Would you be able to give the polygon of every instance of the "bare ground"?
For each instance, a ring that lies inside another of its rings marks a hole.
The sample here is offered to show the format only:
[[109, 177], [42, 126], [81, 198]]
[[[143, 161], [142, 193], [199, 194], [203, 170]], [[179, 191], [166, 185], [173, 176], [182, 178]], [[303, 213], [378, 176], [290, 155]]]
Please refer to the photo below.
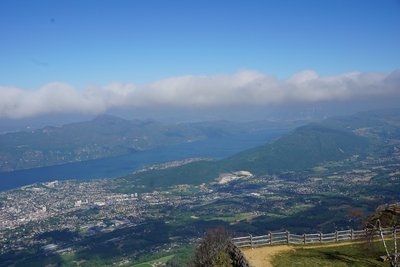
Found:
[[274, 256], [279, 254], [282, 253], [295, 250], [294, 247], [286, 245], [280, 245], [278, 246], [267, 246], [251, 249], [252, 248], [247, 249], [244, 249], [243, 252], [245, 256], [249, 262], [251, 266], [258, 267], [272, 267], [272, 260]]
[[313, 245], [301, 246], [280, 245], [276, 246], [267, 246], [255, 248], [251, 249], [252, 248], [246, 248], [242, 250], [246, 258], [249, 262], [251, 266], [256, 267], [273, 267], [272, 262], [273, 258], [277, 255], [283, 253], [296, 250], [296, 248], [303, 248], [307, 249], [323, 247], [334, 247], [355, 244], [362, 242], [362, 241], [358, 242], [345, 242]]

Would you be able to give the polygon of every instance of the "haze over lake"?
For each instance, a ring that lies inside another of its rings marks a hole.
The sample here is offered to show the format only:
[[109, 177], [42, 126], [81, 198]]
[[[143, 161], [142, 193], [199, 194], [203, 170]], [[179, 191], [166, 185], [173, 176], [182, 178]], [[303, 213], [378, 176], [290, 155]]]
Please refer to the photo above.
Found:
[[211, 138], [203, 141], [194, 142], [168, 146], [150, 150], [131, 153], [126, 155], [73, 163], [9, 172], [0, 172], [0, 190], [5, 190], [38, 182], [45, 182], [54, 180], [77, 179], [108, 178], [126, 175], [147, 165], [161, 163], [195, 157], [207, 157], [217, 159], [227, 157], [241, 151], [264, 143], [284, 134], [288, 130], [268, 130], [270, 131], [241, 135], [235, 135]]

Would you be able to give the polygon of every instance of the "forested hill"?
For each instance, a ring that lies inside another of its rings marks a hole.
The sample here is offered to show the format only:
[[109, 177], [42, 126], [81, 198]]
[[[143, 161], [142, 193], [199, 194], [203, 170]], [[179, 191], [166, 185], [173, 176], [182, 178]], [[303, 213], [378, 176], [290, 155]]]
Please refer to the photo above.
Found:
[[321, 124], [311, 124], [296, 129], [288, 135], [284, 136], [272, 144], [268, 144], [251, 149], [238, 154], [221, 162], [226, 168], [234, 170], [245, 169], [257, 174], [273, 173], [285, 171], [289, 171], [304, 170], [322, 162], [341, 160], [351, 156], [363, 154], [369, 150], [370, 146], [368, 139], [346, 131], [330, 128]]
[[320, 123], [314, 123], [299, 127], [274, 142], [262, 145], [239, 153], [231, 157], [218, 161], [195, 162], [179, 167], [162, 170], [154, 170], [125, 177], [129, 180], [133, 180], [137, 183], [151, 187], [164, 186], [186, 183], [191, 184], [198, 184], [215, 180], [220, 174], [242, 170], [249, 171], [255, 175], [272, 174], [297, 171], [303, 171], [317, 166], [325, 162], [338, 161], [353, 158], [360, 160], [369, 155], [385, 155], [390, 149], [394, 149], [391, 142], [400, 136], [400, 110], [383, 111], [360, 113], [352, 116], [328, 119]]

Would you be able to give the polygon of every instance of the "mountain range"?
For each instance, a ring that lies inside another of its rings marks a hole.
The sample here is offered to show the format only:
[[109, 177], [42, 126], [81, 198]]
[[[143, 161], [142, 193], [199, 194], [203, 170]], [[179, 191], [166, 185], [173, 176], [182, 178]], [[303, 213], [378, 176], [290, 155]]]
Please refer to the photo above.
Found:
[[225, 173], [230, 173], [242, 170], [248, 171], [255, 175], [291, 173], [298, 171], [303, 171], [317, 166], [323, 163], [338, 161], [354, 158], [360, 160], [369, 156], [384, 156], [388, 149], [396, 149], [391, 142], [400, 138], [400, 109], [357, 113], [352, 116], [331, 118], [318, 123], [312, 123], [296, 128], [287, 134], [272, 142], [246, 150], [227, 158], [216, 161], [199, 161], [168, 169], [156, 170], [130, 175], [124, 178], [146, 186], [152, 188], [159, 186], [167, 186], [186, 183], [191, 184], [199, 184], [214, 181], [221, 175]]
[[281, 123], [266, 121], [260, 121], [241, 123], [237, 123], [225, 121], [168, 124], [149, 120], [127, 120], [109, 115], [102, 115], [90, 121], [69, 124], [59, 127], [47, 127], [40, 129], [10, 133], [0, 135], [0, 171], [10, 171], [48, 166], [119, 156], [170, 145], [194, 142], [219, 137], [260, 133], [276, 129], [290, 129], [299, 125], [304, 122], [287, 122]]

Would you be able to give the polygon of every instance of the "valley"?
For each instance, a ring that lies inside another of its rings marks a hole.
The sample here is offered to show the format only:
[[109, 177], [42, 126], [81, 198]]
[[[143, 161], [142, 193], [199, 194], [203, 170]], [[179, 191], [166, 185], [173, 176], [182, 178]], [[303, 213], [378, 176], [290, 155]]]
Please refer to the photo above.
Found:
[[[172, 0], [132, 1], [0, 0], [0, 250], [0, 267], [142, 267], [375, 266], [398, 267], [398, 248], [400, 213], [400, 0], [256, 1], [192, 1]], [[392, 249], [373, 243], [377, 231]]]
[[[0, 235], [1, 245], [0, 262], [7, 263], [16, 262], [15, 266], [40, 266], [59, 261], [66, 266], [107, 266], [113, 264], [128, 266], [168, 256], [167, 264], [189, 257], [193, 247], [207, 229], [222, 226], [234, 236], [265, 234], [269, 231], [286, 230], [296, 233], [313, 232], [317, 229], [324, 232], [352, 228], [361, 228], [363, 217], [373, 213], [379, 205], [398, 201], [400, 184], [400, 152], [397, 131], [389, 135], [387, 129], [397, 124], [384, 120], [380, 127], [363, 128], [362, 135], [358, 135], [359, 129], [340, 128], [324, 122], [318, 125], [311, 124], [294, 130], [275, 141], [220, 160], [196, 158], [149, 166], [132, 174], [115, 178], [88, 180], [60, 180], [33, 184], [0, 193]], [[304, 144], [323, 140], [325, 145], [317, 149]], [[275, 154], [281, 165], [270, 165]], [[311, 160], [300, 156], [315, 155]], [[296, 159], [298, 164], [290, 165]]]
[[[47, 127], [39, 129], [2, 134], [0, 136], [0, 171], [2, 172], [36, 168], [78, 162], [127, 156], [141, 152], [154, 150], [164, 147], [182, 144], [189, 144], [196, 143], [204, 144], [204, 141], [210, 140], [216, 144], [226, 138], [247, 136], [251, 141], [253, 134], [256, 140], [258, 135], [269, 136], [268, 132], [285, 132], [305, 122], [300, 121], [288, 122], [257, 121], [245, 122], [216, 121], [212, 122], [176, 123], [163, 123], [154, 121], [138, 120], [128, 120], [109, 115], [101, 115], [90, 121], [68, 124], [58, 127]], [[234, 140], [232, 140], [230, 146], [225, 146], [227, 150], [234, 146]], [[175, 150], [184, 150], [184, 146]], [[235, 142], [239, 144], [244, 142]], [[260, 143], [254, 143], [253, 146]]]
[[[132, 152], [118, 156], [101, 158], [92, 160], [87, 160], [41, 167], [11, 171], [0, 172], [0, 191], [31, 184], [37, 182], [46, 182], [55, 180], [109, 178], [127, 175], [143, 167], [154, 164], [195, 157], [203, 157], [217, 159], [227, 157], [246, 149], [271, 141], [288, 132], [295, 124], [291, 126], [287, 125], [282, 125], [276, 128], [264, 125], [261, 129], [248, 129], [243, 132], [237, 132], [237, 129], [226, 130], [220, 135], [207, 137], [202, 140], [190, 142], [185, 142], [177, 144], [158, 144], [158, 148]], [[213, 125], [218, 123], [206, 123]]]

